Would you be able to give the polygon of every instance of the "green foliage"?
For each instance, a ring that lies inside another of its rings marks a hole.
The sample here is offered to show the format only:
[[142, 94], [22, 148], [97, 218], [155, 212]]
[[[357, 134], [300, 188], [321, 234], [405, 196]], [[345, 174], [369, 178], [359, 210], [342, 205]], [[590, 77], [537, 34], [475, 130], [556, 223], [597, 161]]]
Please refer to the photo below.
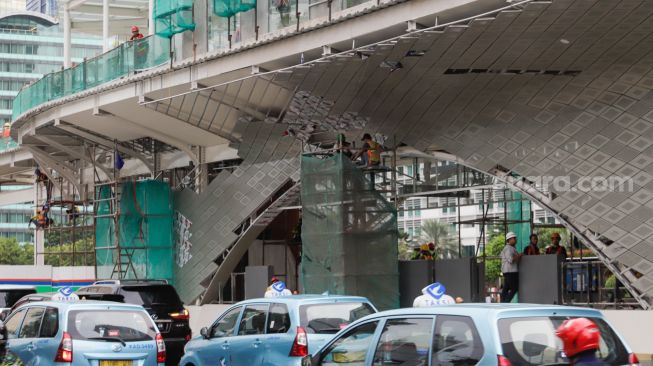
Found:
[[458, 246], [456, 241], [452, 240], [451, 236], [452, 228], [450, 224], [441, 222], [436, 219], [429, 219], [423, 221], [421, 226], [422, 240], [434, 243], [436, 248], [436, 258], [440, 259], [453, 258], [458, 255]]
[[0, 264], [7, 265], [32, 265], [34, 262], [34, 248], [32, 244], [19, 244], [15, 238], [0, 238]]
[[[501, 263], [500, 259], [494, 259], [485, 261], [485, 266], [486, 282], [491, 283], [495, 283], [499, 277], [501, 273]], [[495, 256], [499, 256], [505, 245], [505, 237], [502, 233], [501, 235], [497, 235], [491, 238], [486, 247], [486, 256], [491, 257]]]
[[95, 255], [93, 241], [90, 239], [83, 239], [81, 240], [77, 240], [74, 244], [70, 243], [59, 245], [48, 245], [45, 247], [46, 253], [44, 256], [45, 265], [60, 266], [93, 266], [95, 262]]
[[[538, 236], [538, 249], [539, 247], [543, 253], [544, 249], [552, 244], [551, 239], [551, 235], [554, 233], [558, 233], [561, 237], [560, 245], [566, 248], [569, 253], [571, 248], [570, 241], [570, 235], [568, 231], [564, 228], [540, 228], [534, 231]], [[519, 240], [523, 240], [525, 246], [529, 244], [528, 238], [519, 238]]]

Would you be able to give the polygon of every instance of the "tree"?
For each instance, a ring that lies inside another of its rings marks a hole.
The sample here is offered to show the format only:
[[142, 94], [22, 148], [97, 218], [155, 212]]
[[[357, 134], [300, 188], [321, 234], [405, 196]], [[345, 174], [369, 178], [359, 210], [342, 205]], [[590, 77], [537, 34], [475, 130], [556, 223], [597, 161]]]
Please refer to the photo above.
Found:
[[[45, 249], [44, 259], [45, 265], [60, 266], [93, 266], [95, 257], [93, 242], [91, 239], [84, 239], [74, 242], [74, 249], [72, 243], [60, 245], [47, 245]], [[73, 256], [73, 248], [75, 253]]]
[[[498, 259], [485, 260], [485, 267], [486, 283], [495, 283], [499, 277], [501, 273], [501, 261], [502, 260]], [[491, 257], [499, 256], [505, 245], [505, 236], [503, 234], [492, 237], [486, 245], [486, 256]]]
[[0, 238], [0, 264], [7, 265], [32, 265], [34, 262], [33, 257], [34, 249], [32, 244], [19, 244], [15, 238]]
[[429, 219], [423, 221], [421, 226], [422, 238], [425, 241], [434, 243], [436, 248], [435, 252], [438, 259], [452, 258], [458, 255], [458, 248], [457, 243], [452, 240], [450, 236], [451, 229], [451, 225], [435, 219]]

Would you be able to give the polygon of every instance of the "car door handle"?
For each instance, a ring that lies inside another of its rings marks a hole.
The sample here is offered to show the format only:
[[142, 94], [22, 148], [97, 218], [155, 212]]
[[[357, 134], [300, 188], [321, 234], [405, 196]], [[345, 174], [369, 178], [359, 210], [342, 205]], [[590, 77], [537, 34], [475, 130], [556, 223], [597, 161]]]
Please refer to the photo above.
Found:
[[223, 347], [221, 348], [225, 350], [229, 349], [229, 344], [228, 342], [224, 342], [221, 347]]

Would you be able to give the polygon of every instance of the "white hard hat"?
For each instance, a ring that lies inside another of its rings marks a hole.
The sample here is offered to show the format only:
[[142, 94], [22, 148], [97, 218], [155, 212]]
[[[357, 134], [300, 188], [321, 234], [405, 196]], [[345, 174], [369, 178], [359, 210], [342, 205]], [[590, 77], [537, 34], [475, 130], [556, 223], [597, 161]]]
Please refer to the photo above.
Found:
[[513, 232], [508, 232], [506, 235], [506, 241], [512, 238], [516, 238], [516, 234]]

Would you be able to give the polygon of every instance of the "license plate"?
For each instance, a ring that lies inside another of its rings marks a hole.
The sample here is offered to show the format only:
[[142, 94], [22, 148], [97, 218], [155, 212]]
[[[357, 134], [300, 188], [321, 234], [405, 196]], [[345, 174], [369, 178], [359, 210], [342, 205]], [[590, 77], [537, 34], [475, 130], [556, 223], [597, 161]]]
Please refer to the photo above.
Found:
[[132, 360], [100, 360], [99, 365], [100, 366], [132, 366]]

